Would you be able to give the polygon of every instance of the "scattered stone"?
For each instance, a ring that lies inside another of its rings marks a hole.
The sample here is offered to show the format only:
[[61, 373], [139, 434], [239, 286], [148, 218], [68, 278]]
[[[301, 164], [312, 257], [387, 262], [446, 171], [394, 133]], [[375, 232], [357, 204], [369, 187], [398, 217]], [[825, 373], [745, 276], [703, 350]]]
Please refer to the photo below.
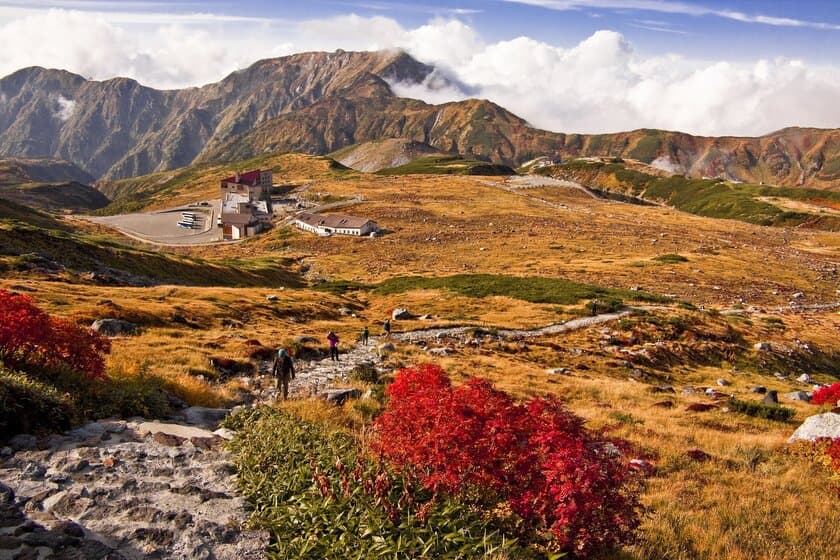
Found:
[[172, 447], [177, 447], [181, 445], [185, 440], [185, 438], [180, 437], [170, 434], [162, 432], [156, 432], [152, 434], [152, 438], [155, 442], [165, 446]]
[[136, 334], [138, 330], [138, 326], [135, 324], [124, 320], [109, 318], [95, 320], [91, 325], [91, 329], [105, 336], [119, 336]]
[[720, 378], [715, 382], [720, 386], [727, 386], [731, 385], [731, 382], [725, 379], [721, 378]]
[[791, 297], [794, 299], [800, 299], [804, 297], [804, 293], [802, 292], [794, 292]]
[[668, 386], [662, 385], [664, 386], [655, 386], [651, 388], [651, 393], [663, 393], [676, 394], [676, 389], [672, 386]]
[[692, 403], [686, 407], [686, 411], [697, 412], [705, 412], [717, 408], [717, 405], [705, 403]]
[[377, 347], [377, 351], [380, 356], [384, 357], [396, 352], [396, 348], [393, 343], [387, 342], [382, 344]]
[[361, 390], [354, 388], [348, 389], [335, 389], [324, 391], [320, 396], [328, 402], [339, 406], [344, 404], [348, 400], [353, 399], [357, 399], [361, 397]]
[[787, 393], [783, 396], [787, 399], [793, 401], [810, 402], [811, 398], [811, 394], [807, 392], [803, 391], [796, 391]]
[[787, 376], [779, 372], [775, 372], [777, 373], [774, 373], [774, 377], [779, 380], [787, 380]]
[[752, 386], [754, 387], [750, 387], [749, 391], [750, 393], [759, 394], [763, 394], [767, 393], [767, 391], [766, 387], [762, 386]]
[[562, 368], [554, 368], [546, 370], [548, 374], [559, 375], [570, 375], [571, 373], [569, 369], [564, 367], [560, 367]]
[[652, 475], [656, 470], [654, 465], [650, 462], [646, 460], [642, 459], [630, 459], [629, 464], [630, 468], [641, 472], [647, 475]]
[[687, 456], [694, 461], [699, 462], [705, 462], [711, 459], [710, 455], [704, 451], [699, 449], [691, 449], [686, 451], [686, 456]]
[[806, 373], [801, 374], [797, 379], [798, 382], [808, 384], [812, 383], [812, 381], [810, 375]]
[[763, 404], [771, 406], [779, 404], [778, 397], [778, 391], [772, 390], [767, 392], [762, 401]]
[[266, 296], [266, 300], [270, 302], [278, 301], [279, 297], [273, 294], [271, 294]]
[[339, 310], [339, 314], [343, 316], [351, 316], [353, 313], [352, 309], [351, 309], [347, 307], [341, 307]]
[[430, 354], [443, 357], [454, 353], [453, 349], [446, 347], [439, 347], [435, 348], [430, 348], [425, 351]]
[[230, 409], [224, 408], [210, 408], [193, 406], [185, 409], [179, 413], [185, 420], [188, 424], [201, 426], [212, 430], [217, 429], [221, 423], [230, 413]]
[[26, 434], [18, 434], [11, 438], [8, 442], [9, 447], [14, 451], [29, 450], [35, 449], [37, 443], [37, 439], [34, 435]]
[[800, 440], [813, 441], [823, 438], [835, 439], [840, 438], [840, 413], [830, 412], [808, 417], [795, 431], [789, 439], [789, 443]]
[[654, 407], [670, 409], [674, 407], [675, 403], [673, 401], [669, 400], [663, 400], [665, 401], [660, 401], [653, 404]]
[[771, 351], [771, 344], [768, 342], [758, 342], [754, 345], [754, 349], [758, 351], [762, 351], [767, 352]]
[[398, 308], [393, 310], [391, 316], [393, 320], [409, 320], [414, 318], [414, 315], [406, 309], [402, 308]]

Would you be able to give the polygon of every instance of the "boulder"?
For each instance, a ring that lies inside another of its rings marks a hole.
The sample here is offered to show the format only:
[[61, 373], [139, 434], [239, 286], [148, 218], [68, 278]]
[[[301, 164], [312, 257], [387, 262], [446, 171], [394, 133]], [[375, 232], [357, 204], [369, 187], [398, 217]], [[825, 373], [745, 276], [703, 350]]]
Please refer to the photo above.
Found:
[[387, 342], [382, 344], [377, 347], [377, 351], [380, 356], [386, 356], [396, 352], [396, 348], [393, 343]]
[[447, 356], [455, 352], [451, 349], [446, 347], [440, 347], [436, 348], [431, 348], [427, 350], [428, 353], [434, 355], [442, 357]]
[[795, 392], [787, 393], [783, 396], [788, 400], [795, 401], [810, 402], [811, 398], [811, 394], [804, 391], [793, 391]]
[[778, 397], [778, 392], [774, 390], [767, 392], [762, 401], [763, 404], [771, 406], [779, 404]]
[[559, 368], [554, 368], [546, 370], [548, 374], [559, 375], [569, 375], [571, 371], [567, 368], [563, 367]]
[[212, 430], [219, 428], [220, 424], [229, 413], [230, 415], [230, 409], [224, 408], [210, 408], [194, 406], [180, 411], [179, 415], [183, 417], [188, 424], [200, 426]]
[[8, 442], [9, 447], [14, 451], [27, 450], [35, 449], [37, 443], [37, 439], [34, 435], [26, 434], [18, 434], [11, 438]]
[[750, 394], [751, 393], [759, 394], [763, 394], [767, 393], [767, 391], [766, 387], [762, 386], [754, 386], [749, 389]]
[[730, 383], [728, 380], [721, 378], [719, 379], [717, 379], [716, 384], [720, 386], [727, 386], [731, 385], [731, 381]]
[[361, 397], [361, 390], [354, 388], [350, 388], [346, 389], [334, 389], [323, 392], [320, 396], [328, 402], [339, 406], [348, 400], [353, 399], [357, 399]]
[[406, 309], [402, 308], [398, 308], [393, 310], [391, 316], [393, 320], [411, 320], [415, 316]]
[[760, 351], [764, 351], [768, 352], [771, 351], [771, 346], [769, 342], [759, 342], [754, 345], [755, 350]]
[[347, 307], [342, 307], [338, 310], [340, 315], [345, 316], [351, 316], [353, 313], [352, 309], [351, 309]]
[[278, 300], [278, 296], [272, 294], [267, 296], [266, 295], [266, 300], [270, 302], [273, 302]]
[[686, 411], [697, 412], [705, 412], [718, 407], [713, 404], [701, 403], [692, 403], [686, 407]]
[[826, 438], [835, 439], [840, 438], [840, 414], [833, 412], [829, 412], [808, 417], [795, 431], [787, 442], [792, 443], [800, 440], [811, 441], [815, 441], [821, 438]]
[[105, 336], [119, 336], [136, 334], [138, 330], [138, 326], [131, 322], [118, 319], [108, 318], [95, 320], [91, 325], [91, 329]]
[[798, 377], [797, 381], [801, 383], [810, 384], [812, 381], [810, 375], [806, 373], [804, 373]]

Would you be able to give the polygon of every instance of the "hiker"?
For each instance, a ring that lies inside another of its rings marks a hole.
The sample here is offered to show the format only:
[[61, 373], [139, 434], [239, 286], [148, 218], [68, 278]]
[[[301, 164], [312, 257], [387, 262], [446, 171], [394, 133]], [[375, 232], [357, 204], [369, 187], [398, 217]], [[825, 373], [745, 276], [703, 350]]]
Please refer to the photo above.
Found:
[[337, 346], [339, 341], [339, 337], [332, 331], [330, 331], [327, 336], [327, 339], [329, 342], [330, 357], [332, 361], [339, 361], [338, 352]]
[[272, 367], [272, 372], [275, 377], [275, 387], [279, 390], [282, 383], [283, 397], [285, 401], [288, 397], [289, 380], [295, 378], [295, 372], [292, 358], [286, 350], [281, 348], [278, 352]]
[[383, 326], [385, 338], [390, 338], [391, 334], [391, 326], [390, 319], [386, 318], [385, 322], [384, 320]]
[[361, 336], [361, 340], [363, 344], [363, 345], [367, 346], [368, 345], [369, 335], [369, 330], [367, 326], [365, 326], [362, 331]]

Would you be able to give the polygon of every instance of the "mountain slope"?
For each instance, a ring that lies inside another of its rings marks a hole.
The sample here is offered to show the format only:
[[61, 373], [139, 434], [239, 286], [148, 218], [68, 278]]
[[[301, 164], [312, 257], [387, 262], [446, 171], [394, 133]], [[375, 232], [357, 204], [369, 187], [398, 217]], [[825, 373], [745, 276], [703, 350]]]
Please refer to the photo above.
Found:
[[490, 102], [477, 99], [434, 105], [395, 96], [388, 83], [425, 83], [436, 70], [396, 51], [307, 53], [260, 61], [217, 82], [198, 88], [160, 91], [125, 78], [93, 82], [65, 71], [28, 67], [0, 80], [0, 154], [29, 157], [54, 157], [71, 161], [96, 178], [114, 179], [173, 169], [197, 162], [251, 158], [273, 151], [298, 151], [323, 155], [351, 145], [390, 138], [403, 138], [428, 145], [437, 150], [514, 166], [540, 156], [564, 159], [585, 156], [629, 157], [677, 173], [783, 185], [840, 188], [840, 130], [786, 129], [758, 138], [698, 137], [683, 133], [652, 130], [593, 135], [554, 133], [535, 129], [519, 117]]
[[362, 172], [374, 172], [384, 169], [398, 167], [411, 162], [421, 157], [451, 155], [426, 144], [413, 140], [401, 138], [387, 138], [348, 146], [330, 154], [331, 157], [343, 165]]
[[326, 97], [354, 90], [358, 82], [376, 75], [380, 80], [421, 81], [434, 70], [401, 53], [388, 51], [352, 53], [338, 51], [334, 53], [306, 53], [261, 61], [218, 82], [198, 88], [164, 91], [146, 87], [131, 79], [117, 78], [101, 82], [89, 81], [68, 72], [34, 67], [21, 70], [0, 80], [0, 154], [19, 156], [41, 156], [58, 157], [75, 163], [96, 177], [126, 177], [188, 165], [206, 147], [210, 148], [277, 115], [298, 110]]

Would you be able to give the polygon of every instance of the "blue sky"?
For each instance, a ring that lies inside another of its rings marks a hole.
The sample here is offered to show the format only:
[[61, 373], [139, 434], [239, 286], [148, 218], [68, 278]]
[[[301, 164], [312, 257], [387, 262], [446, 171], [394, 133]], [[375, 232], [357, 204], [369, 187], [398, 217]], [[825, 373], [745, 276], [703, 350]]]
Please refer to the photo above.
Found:
[[573, 132], [602, 132], [642, 127], [679, 129], [701, 134], [760, 134], [789, 125], [840, 127], [840, 0], [417, 0], [317, 0], [295, 1], [243, 0], [0, 0], [0, 34], [28, 39], [7, 43], [0, 51], [0, 76], [29, 65], [63, 68], [97, 80], [124, 75], [155, 87], [170, 88], [206, 84], [259, 59], [309, 50], [401, 48], [468, 87], [460, 89], [392, 84], [397, 93], [433, 102], [462, 99], [468, 95], [486, 97], [510, 109], [538, 127]]

